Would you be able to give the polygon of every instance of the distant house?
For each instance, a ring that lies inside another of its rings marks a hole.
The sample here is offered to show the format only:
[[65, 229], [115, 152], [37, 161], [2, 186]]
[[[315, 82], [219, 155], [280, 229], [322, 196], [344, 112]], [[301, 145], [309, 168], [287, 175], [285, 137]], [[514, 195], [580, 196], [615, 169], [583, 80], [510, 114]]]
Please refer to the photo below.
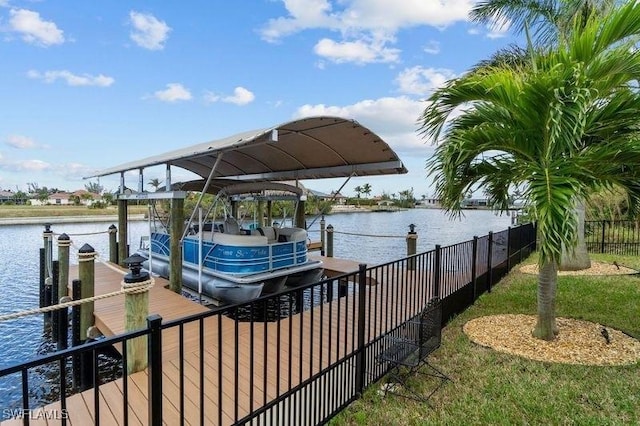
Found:
[[68, 205], [72, 204], [72, 200], [71, 202], [70, 199], [71, 194], [64, 192], [59, 192], [51, 194], [50, 194], [45, 202], [45, 204], [56, 205]]
[[0, 190], [0, 204], [6, 204], [13, 203], [14, 201], [14, 195], [15, 195], [12, 191], [8, 190]]
[[438, 209], [442, 207], [441, 204], [440, 199], [436, 198], [424, 198], [424, 199], [417, 201], [416, 206], [418, 208], [431, 208]]

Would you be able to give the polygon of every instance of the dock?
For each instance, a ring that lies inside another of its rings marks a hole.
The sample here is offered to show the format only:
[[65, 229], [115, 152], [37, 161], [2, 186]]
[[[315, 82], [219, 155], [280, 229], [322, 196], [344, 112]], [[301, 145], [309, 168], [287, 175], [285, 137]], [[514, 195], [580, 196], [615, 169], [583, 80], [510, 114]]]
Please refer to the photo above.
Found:
[[[277, 322], [238, 322], [223, 315], [210, 316], [202, 321], [204, 338], [203, 365], [200, 360], [200, 327], [197, 322], [184, 325], [182, 345], [177, 326], [163, 331], [163, 415], [165, 424], [179, 424], [180, 414], [179, 401], [183, 398], [186, 425], [199, 424], [204, 414], [204, 424], [229, 424], [276, 399], [282, 390], [294, 387], [353, 350], [356, 315], [352, 293]], [[165, 322], [207, 312], [208, 308], [168, 290], [166, 280], [156, 277], [154, 286], [149, 290], [149, 313], [158, 313]], [[124, 425], [123, 378], [100, 384], [100, 425]], [[124, 295], [95, 301], [95, 324], [106, 337], [124, 332]], [[128, 423], [135, 425], [146, 425], [148, 421], [147, 404], [147, 385], [148, 375], [146, 370], [128, 376]], [[94, 390], [90, 389], [67, 398], [68, 424], [75, 425], [93, 424]], [[119, 273], [101, 263], [95, 263], [96, 295], [119, 290], [125, 271]], [[324, 261], [327, 274], [334, 276], [358, 271], [359, 262], [314, 256]], [[345, 324], [340, 339], [345, 346], [336, 344], [335, 337], [321, 331], [336, 328], [336, 324]], [[60, 410], [60, 402], [41, 407], [45, 411]], [[180, 370], [183, 369], [184, 395], [180, 391]], [[22, 424], [19, 420], [2, 421], [0, 425]], [[71, 278], [77, 277], [77, 267], [71, 270]], [[281, 370], [280, 362], [289, 366], [286, 372]], [[201, 399], [206, 408], [200, 412]], [[237, 352], [236, 347], [246, 349]], [[60, 424], [57, 420], [49, 424]]]

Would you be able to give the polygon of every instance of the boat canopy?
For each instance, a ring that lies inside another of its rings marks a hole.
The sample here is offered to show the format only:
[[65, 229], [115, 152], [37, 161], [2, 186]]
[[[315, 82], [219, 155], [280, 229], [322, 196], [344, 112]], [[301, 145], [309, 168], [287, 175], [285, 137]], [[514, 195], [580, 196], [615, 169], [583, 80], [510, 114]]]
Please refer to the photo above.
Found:
[[176, 166], [192, 172], [206, 179], [224, 179], [254, 182], [264, 181], [309, 179], [394, 174], [405, 174], [407, 170], [395, 152], [377, 135], [354, 120], [328, 116], [319, 116], [290, 121], [274, 127], [246, 132], [225, 138], [192, 146], [101, 170], [88, 177], [98, 177], [138, 170], [157, 165]]

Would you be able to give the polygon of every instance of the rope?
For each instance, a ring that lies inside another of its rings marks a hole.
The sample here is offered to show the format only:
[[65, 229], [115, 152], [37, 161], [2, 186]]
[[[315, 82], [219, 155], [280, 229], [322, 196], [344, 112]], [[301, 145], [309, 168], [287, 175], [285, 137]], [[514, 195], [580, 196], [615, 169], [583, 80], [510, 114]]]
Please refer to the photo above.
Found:
[[[103, 231], [91, 232], [83, 233], [67, 234], [69, 237], [74, 236], [80, 236], [95, 235], [109, 233], [108, 229], [107, 231]], [[58, 236], [62, 235], [61, 233], [57, 233], [53, 232], [52, 234]]]
[[401, 238], [405, 239], [406, 235], [399, 236], [395, 235], [378, 235], [370, 234], [354, 233], [339, 231], [333, 231], [334, 234], [340, 234], [358, 236], [366, 237], [387, 238]]
[[37, 314], [49, 312], [91, 302], [125, 294], [136, 294], [145, 292], [152, 288], [156, 281], [152, 277], [148, 280], [136, 283], [128, 283], [122, 282], [120, 290], [95, 296], [83, 299], [75, 300], [68, 302], [51, 305], [47, 307], [32, 309], [0, 316], [0, 322], [4, 321]]

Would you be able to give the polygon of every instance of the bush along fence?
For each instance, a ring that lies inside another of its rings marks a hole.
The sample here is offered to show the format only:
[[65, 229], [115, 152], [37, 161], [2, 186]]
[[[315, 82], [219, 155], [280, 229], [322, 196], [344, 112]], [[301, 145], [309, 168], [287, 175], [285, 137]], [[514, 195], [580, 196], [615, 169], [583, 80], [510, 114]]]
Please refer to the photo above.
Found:
[[[483, 293], [488, 291], [515, 265], [535, 250], [535, 228], [530, 223], [459, 243], [372, 267], [361, 265], [358, 271], [265, 297], [240, 305], [227, 306], [182, 319], [164, 322], [157, 316], [149, 316], [147, 328], [53, 353], [31, 361], [1, 369], [0, 376], [18, 375], [22, 380], [22, 409], [31, 410], [29, 378], [41, 365], [53, 363], [59, 367], [59, 401], [45, 409], [60, 410], [60, 424], [72, 423], [167, 424], [199, 424], [203, 425], [256, 424], [310, 425], [325, 423], [361, 395], [367, 387], [380, 380], [392, 367], [378, 356], [385, 350], [386, 337], [420, 312], [436, 297], [442, 301], [442, 325], [472, 304]], [[70, 395], [68, 374], [71, 359], [85, 353], [94, 364], [94, 387]], [[101, 383], [99, 353], [108, 347], [117, 347], [123, 355], [119, 380]], [[148, 339], [148, 369], [137, 373], [127, 373], [127, 347], [142, 335]], [[78, 397], [89, 413], [80, 418]], [[29, 425], [29, 416], [24, 416], [24, 423]]]
[[588, 252], [597, 253], [602, 253], [624, 255], [640, 255], [640, 221], [628, 220], [598, 220], [598, 221], [585, 221], [585, 240]]

